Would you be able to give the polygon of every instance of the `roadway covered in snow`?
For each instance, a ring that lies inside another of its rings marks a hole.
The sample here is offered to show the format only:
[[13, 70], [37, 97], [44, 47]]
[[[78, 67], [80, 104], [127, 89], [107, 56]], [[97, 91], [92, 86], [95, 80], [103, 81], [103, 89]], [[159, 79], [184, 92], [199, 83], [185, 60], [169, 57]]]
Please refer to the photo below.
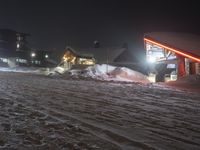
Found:
[[48, 76], [26, 73], [4, 72], [0, 72], [0, 149], [18, 149], [22, 150], [31, 149], [61, 149], [66, 150], [70, 149], [77, 150], [116, 150], [120, 149], [129, 150], [148, 150], [153, 149], [180, 150], [196, 150], [200, 149], [200, 94], [169, 88], [163, 85], [155, 86], [151, 84], [112, 82], [84, 79], [73, 79], [62, 77]]

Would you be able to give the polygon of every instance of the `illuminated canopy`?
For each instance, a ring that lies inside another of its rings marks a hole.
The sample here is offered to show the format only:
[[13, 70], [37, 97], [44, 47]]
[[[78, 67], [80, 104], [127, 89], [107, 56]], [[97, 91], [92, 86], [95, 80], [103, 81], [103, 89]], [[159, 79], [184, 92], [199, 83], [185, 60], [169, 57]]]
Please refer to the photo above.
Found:
[[191, 59], [195, 61], [200, 62], [200, 36], [189, 34], [178, 33], [164, 32], [152, 32], [154, 33], [149, 33], [145, 34], [144, 39], [144, 41], [151, 43], [166, 49], [175, 53]]

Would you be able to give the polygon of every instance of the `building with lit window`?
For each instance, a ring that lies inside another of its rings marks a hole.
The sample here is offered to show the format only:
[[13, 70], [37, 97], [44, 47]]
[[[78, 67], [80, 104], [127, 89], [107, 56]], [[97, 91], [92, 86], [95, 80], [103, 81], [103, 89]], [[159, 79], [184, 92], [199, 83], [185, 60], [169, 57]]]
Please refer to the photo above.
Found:
[[149, 71], [150, 75], [155, 75], [155, 81], [175, 80], [180, 77], [191, 74], [200, 74], [200, 36], [196, 35], [179, 33], [161, 32], [152, 32], [154, 33], [149, 33], [145, 34], [144, 39], [145, 46], [146, 52], [146, 57], [149, 68]]
[[65, 51], [63, 55], [62, 60], [60, 64], [60, 66], [64, 66], [65, 68], [69, 68], [69, 69], [73, 66], [84, 66], [93, 65], [97, 63], [100, 64], [106, 64], [117, 65], [117, 61], [119, 62], [121, 59], [120, 55], [125, 53], [122, 53], [127, 49], [123, 47], [115, 48], [101, 47], [85, 48], [79, 49], [78, 47], [75, 51], [74, 49], [70, 47], [66, 47]]
[[29, 66], [44, 67], [52, 67], [57, 65], [58, 63], [56, 62], [52, 59], [53, 57], [52, 51], [36, 50], [31, 50], [27, 53], [29, 54], [28, 60], [29, 62]]
[[59, 65], [59, 66], [63, 66], [64, 68], [69, 69], [73, 66], [76, 65], [84, 65], [86, 66], [95, 64], [95, 59], [93, 55], [94, 54], [91, 54], [87, 53], [87, 54], [82, 52], [82, 53], [75, 51], [74, 49], [70, 47], [66, 47], [64, 51], [64, 53], [60, 64]]
[[18, 63], [27, 63], [27, 62], [26, 58], [28, 54], [25, 52], [29, 50], [28, 49], [26, 38], [29, 34], [17, 32], [13, 30], [7, 29], [0, 29], [0, 65], [6, 66], [7, 65], [11, 67], [15, 66]]
[[34, 50], [30, 48], [27, 41], [27, 37], [30, 36], [29, 34], [25, 33], [23, 33], [8, 29], [0, 29], [0, 66], [6, 67], [25, 66], [39, 66], [44, 67], [53, 64], [51, 61], [51, 52], [48, 51]]

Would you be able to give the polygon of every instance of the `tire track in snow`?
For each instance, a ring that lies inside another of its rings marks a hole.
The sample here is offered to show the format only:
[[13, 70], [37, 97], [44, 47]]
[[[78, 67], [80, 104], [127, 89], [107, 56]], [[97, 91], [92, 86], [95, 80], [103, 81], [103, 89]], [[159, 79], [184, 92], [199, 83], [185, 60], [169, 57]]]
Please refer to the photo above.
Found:
[[[171, 91], [157, 88], [155, 89], [140, 85], [124, 85], [109, 83], [105, 83], [90, 81], [72, 81], [46, 78], [34, 75], [8, 74], [7, 76], [1, 75], [1, 82], [0, 91], [10, 94], [9, 100], [13, 98], [13, 102], [23, 104], [32, 110], [36, 110], [48, 113], [52, 110], [51, 118], [52, 117], [66, 120], [70, 118], [79, 124], [83, 124], [83, 130], [87, 131], [88, 134], [97, 135], [102, 135], [101, 139], [106, 138], [110, 144], [109, 139], [115, 145], [117, 144], [122, 146], [136, 144], [138, 142], [155, 149], [199, 149], [200, 138], [199, 137], [200, 121], [199, 112], [200, 101], [199, 103], [200, 95], [196, 94], [190, 95], [180, 91]], [[137, 128], [140, 132], [131, 131]], [[94, 133], [90, 133], [92, 129], [95, 129]], [[144, 149], [143, 145], [137, 145]], [[121, 147], [125, 149], [131, 147]], [[9, 75], [13, 78], [7, 78]], [[134, 132], [137, 136], [134, 138]]]

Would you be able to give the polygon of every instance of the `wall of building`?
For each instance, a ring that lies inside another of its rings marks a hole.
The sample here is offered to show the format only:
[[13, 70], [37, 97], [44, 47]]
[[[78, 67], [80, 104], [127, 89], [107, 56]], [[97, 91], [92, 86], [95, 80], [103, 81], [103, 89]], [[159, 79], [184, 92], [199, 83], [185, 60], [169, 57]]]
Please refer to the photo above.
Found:
[[199, 74], [200, 76], [200, 63], [196, 63], [195, 66], [196, 70], [196, 74]]
[[[53, 61], [50, 61], [51, 57], [51, 53], [48, 51], [36, 50], [32, 50], [29, 47], [27, 40], [27, 36], [29, 36], [29, 34], [17, 32], [13, 30], [7, 29], [0, 29], [0, 66], [8, 67], [23, 66], [39, 66], [44, 67], [49, 66], [51, 65]], [[55, 62], [54, 65], [55, 67]]]
[[[170, 54], [170, 50], [166, 49], [158, 48], [160, 47], [156, 45], [148, 42], [145, 42], [146, 53], [147, 59], [147, 63], [150, 67], [151, 66], [150, 72], [153, 73], [155, 72], [156, 75], [156, 76], [159, 75], [159, 71], [160, 72], [157, 68], [158, 68], [159, 64], [165, 63], [169, 65], [172, 61], [171, 60], [174, 60], [175, 60], [174, 66], [175, 64], [175, 70], [177, 77], [178, 78], [187, 75], [196, 74], [200, 74], [200, 63], [195, 62], [195, 60], [187, 58], [186, 57], [176, 53], [172, 52], [174, 54], [172, 55]], [[171, 58], [175, 53], [175, 57], [173, 59], [169, 60], [171, 59], [168, 57], [168, 53]], [[155, 69], [156, 71], [153, 70], [152, 68], [153, 68], [155, 68]], [[165, 73], [163, 69], [161, 72], [162, 72]], [[171, 75], [172, 75], [174, 76], [175, 75], [171, 73]], [[154, 54], [155, 52], [155, 56]], [[163, 57], [163, 61], [162, 59]], [[153, 67], [152, 66], [155, 66]]]
[[1, 51], [5, 51], [10, 53], [11, 55], [11, 53], [16, 51], [16, 43], [17, 39], [16, 36], [16, 32], [11, 30], [5, 29], [0, 29], [0, 47]]

